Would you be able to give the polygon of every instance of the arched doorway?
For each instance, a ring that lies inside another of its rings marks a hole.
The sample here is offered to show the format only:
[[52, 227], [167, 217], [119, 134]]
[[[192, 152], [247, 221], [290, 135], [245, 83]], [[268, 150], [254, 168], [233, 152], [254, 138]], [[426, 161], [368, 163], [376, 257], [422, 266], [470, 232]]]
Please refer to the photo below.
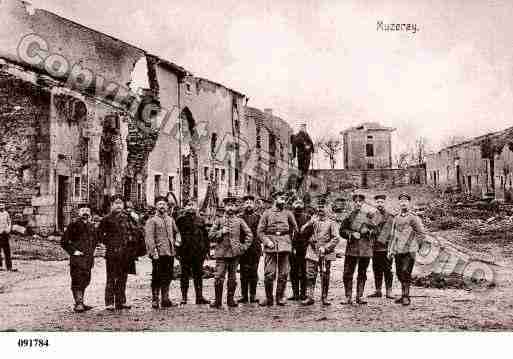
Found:
[[181, 185], [182, 197], [182, 204], [192, 200], [198, 201], [198, 191], [199, 145], [199, 135], [196, 127], [196, 123], [189, 108], [185, 107], [180, 114], [180, 120], [182, 132], [182, 144], [181, 148], [182, 158], [182, 181]]

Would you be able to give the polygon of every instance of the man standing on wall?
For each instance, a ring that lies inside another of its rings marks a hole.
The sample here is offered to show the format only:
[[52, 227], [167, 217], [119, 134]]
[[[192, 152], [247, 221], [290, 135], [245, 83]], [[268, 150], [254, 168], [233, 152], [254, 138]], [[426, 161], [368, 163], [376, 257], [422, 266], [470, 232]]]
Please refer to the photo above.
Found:
[[301, 124], [299, 132], [293, 138], [293, 157], [297, 157], [298, 164], [298, 168], [300, 173], [300, 177], [297, 185], [297, 189], [299, 189], [307, 175], [310, 167], [310, 163], [314, 152], [314, 146], [313, 142], [311, 138], [307, 132], [307, 128], [306, 124]]
[[385, 280], [386, 298], [393, 299], [392, 292], [393, 277], [392, 268], [392, 262], [387, 256], [388, 244], [390, 240], [393, 219], [394, 217], [385, 207], [386, 195], [377, 195], [375, 197], [377, 212], [373, 214], [373, 222], [376, 227], [376, 231], [374, 233], [374, 244], [372, 262], [375, 284], [375, 293], [369, 296], [369, 298], [382, 298], [382, 291], [383, 277]]
[[395, 255], [396, 271], [397, 277], [401, 283], [402, 291], [401, 297], [395, 303], [407, 306], [411, 304], [410, 293], [411, 279], [417, 253], [421, 247], [426, 238], [426, 231], [420, 218], [410, 210], [411, 200], [410, 194], [403, 193], [399, 195], [400, 207], [400, 213], [394, 218], [392, 226], [392, 236], [388, 251], [388, 258], [391, 259]]
[[248, 195], [243, 198], [244, 204], [244, 209], [241, 218], [244, 220], [251, 230], [253, 237], [253, 242], [246, 252], [241, 256], [240, 263], [241, 300], [240, 298], [239, 303], [257, 303], [256, 295], [256, 291], [258, 280], [258, 268], [262, 252], [261, 241], [257, 234], [257, 230], [260, 217], [255, 211], [255, 197]]
[[78, 218], [69, 225], [64, 233], [61, 241], [61, 245], [66, 252], [70, 255], [70, 265], [71, 287], [72, 292], [75, 303], [74, 312], [82, 313], [93, 308], [84, 304], [84, 299], [85, 289], [89, 286], [91, 279], [91, 270], [94, 264], [94, 253], [97, 242], [97, 234], [94, 225], [91, 221], [91, 213], [89, 207], [84, 207], [79, 209]]
[[226, 208], [226, 214], [221, 218], [216, 220], [210, 231], [209, 235], [209, 239], [216, 242], [215, 255], [216, 260], [215, 281], [215, 300], [210, 306], [217, 309], [222, 308], [222, 294], [226, 273], [228, 273], [227, 294], [227, 305], [230, 307], [236, 307], [239, 305], [233, 300], [237, 285], [236, 278], [236, 273], [240, 257], [251, 245], [253, 240], [253, 236], [251, 231], [246, 222], [237, 216], [237, 199], [234, 197], [228, 197], [223, 200]]
[[[8, 271], [16, 271], [12, 266], [11, 252], [10, 245], [10, 234], [12, 226], [10, 215], [6, 209], [5, 204], [0, 203], [0, 250], [3, 250], [5, 257], [6, 267]], [[0, 267], [1, 269], [2, 263], [1, 251], [0, 254]]]
[[285, 209], [286, 199], [285, 193], [281, 191], [276, 191], [273, 196], [275, 200], [274, 206], [263, 214], [259, 223], [257, 232], [264, 245], [265, 259], [265, 276], [264, 283], [265, 287], [266, 299], [259, 304], [262, 306], [272, 306], [274, 301], [273, 294], [274, 281], [278, 276], [276, 292], [276, 304], [282, 306], [286, 304], [283, 298], [286, 288], [289, 271], [289, 255], [292, 250], [292, 238], [294, 233], [298, 232], [298, 227], [293, 215], [289, 210]]
[[197, 214], [197, 208], [194, 202], [190, 201], [185, 207], [182, 215], [180, 215], [176, 222], [181, 238], [181, 244], [177, 249], [177, 253], [180, 261], [181, 269], [181, 273], [180, 282], [182, 298], [181, 305], [187, 304], [188, 298], [189, 283], [192, 275], [196, 298], [195, 304], [200, 305], [211, 303], [203, 297], [203, 265], [209, 251], [209, 245], [208, 233], [204, 219]]
[[137, 230], [128, 214], [124, 210], [124, 203], [122, 195], [114, 195], [111, 200], [111, 212], [101, 220], [98, 230], [99, 241], [105, 244], [106, 250], [106, 272], [107, 278], [105, 292], [105, 304], [107, 310], [122, 309], [129, 309], [132, 307], [126, 304], [126, 288], [127, 278], [130, 267], [131, 260], [129, 244], [132, 237], [137, 235]]

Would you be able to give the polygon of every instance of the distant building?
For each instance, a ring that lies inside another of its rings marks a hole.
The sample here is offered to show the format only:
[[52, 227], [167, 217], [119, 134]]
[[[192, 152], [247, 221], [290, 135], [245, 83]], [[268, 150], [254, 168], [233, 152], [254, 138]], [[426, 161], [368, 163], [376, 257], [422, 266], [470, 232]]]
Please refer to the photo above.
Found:
[[364, 123], [358, 126], [352, 127], [342, 132], [343, 137], [344, 163], [344, 168], [348, 170], [362, 170], [371, 169], [392, 168], [391, 133], [396, 129], [389, 127], [385, 127], [377, 123]]

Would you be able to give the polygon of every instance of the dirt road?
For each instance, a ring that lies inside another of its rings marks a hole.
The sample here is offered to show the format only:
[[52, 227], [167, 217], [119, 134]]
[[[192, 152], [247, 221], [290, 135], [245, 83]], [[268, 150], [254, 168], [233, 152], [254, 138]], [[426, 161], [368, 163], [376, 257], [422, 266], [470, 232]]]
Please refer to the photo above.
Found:
[[[133, 306], [133, 310], [113, 313], [106, 311], [103, 306], [103, 293], [105, 281], [104, 259], [99, 258], [94, 269], [92, 284], [87, 293], [87, 301], [96, 308], [85, 314], [72, 313], [67, 261], [25, 261], [16, 263], [20, 273], [0, 272], [0, 330], [69, 331], [264, 331], [313, 330], [369, 331], [495, 330], [513, 330], [513, 287], [510, 268], [498, 268], [499, 280], [497, 288], [480, 291], [473, 291], [449, 289], [444, 290], [419, 288], [413, 288], [413, 304], [406, 308], [383, 299], [372, 299], [367, 306], [343, 306], [338, 303], [342, 298], [343, 290], [341, 281], [343, 260], [339, 259], [335, 265], [331, 288], [332, 307], [322, 308], [319, 303], [307, 308], [291, 302], [284, 308], [263, 309], [255, 305], [244, 305], [234, 309], [213, 310], [206, 306], [188, 305], [170, 309], [154, 311], [150, 307], [150, 262], [145, 259], [138, 263], [138, 275], [129, 277], [128, 297]], [[206, 297], [213, 298], [213, 279], [205, 282]], [[179, 284], [175, 281], [172, 288], [172, 298], [179, 302]], [[373, 289], [372, 273], [369, 269], [366, 292], [370, 294]], [[415, 273], [422, 273], [426, 266], [418, 266]], [[263, 289], [260, 283], [257, 294], [263, 298]], [[401, 292], [395, 283], [394, 293]], [[316, 296], [320, 293], [317, 287]]]

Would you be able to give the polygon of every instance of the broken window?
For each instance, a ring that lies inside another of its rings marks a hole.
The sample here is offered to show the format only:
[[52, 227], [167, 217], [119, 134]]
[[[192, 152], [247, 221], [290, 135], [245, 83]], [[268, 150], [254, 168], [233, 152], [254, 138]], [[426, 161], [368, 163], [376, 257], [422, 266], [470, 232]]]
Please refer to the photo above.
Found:
[[80, 199], [81, 195], [81, 177], [79, 176], [75, 176], [74, 179], [74, 198], [76, 199]]
[[209, 180], [209, 167], [204, 167], [204, 180], [207, 181]]
[[375, 167], [373, 163], [368, 163], [367, 166], [368, 169], [374, 169]]
[[221, 171], [221, 181], [225, 181], [226, 174], [226, 170], [223, 168]]
[[368, 143], [367, 145], [366, 143], [366, 156], [369, 157], [374, 157], [374, 147], [372, 143]]
[[211, 142], [211, 153], [214, 154], [215, 154], [217, 145], [217, 133], [213, 133], [212, 135]]
[[160, 187], [161, 175], [155, 175], [154, 180], [154, 193], [155, 197], [159, 196], [160, 194]]
[[169, 176], [168, 181], [169, 181], [168, 184], [168, 188], [169, 192], [174, 192], [174, 176]]

